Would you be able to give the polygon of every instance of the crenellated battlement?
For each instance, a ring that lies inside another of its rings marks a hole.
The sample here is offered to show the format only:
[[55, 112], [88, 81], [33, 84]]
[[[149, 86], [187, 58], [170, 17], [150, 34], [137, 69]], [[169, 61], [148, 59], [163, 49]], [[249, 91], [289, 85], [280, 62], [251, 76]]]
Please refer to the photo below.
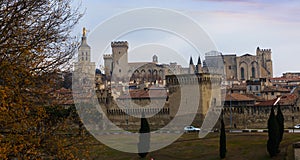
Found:
[[272, 53], [271, 49], [260, 49], [258, 46], [257, 48], [256, 55], [259, 56], [264, 56], [266, 61], [266, 59], [271, 59], [271, 55]]
[[221, 80], [221, 75], [216, 74], [201, 73], [194, 75], [195, 74], [190, 74], [174, 75], [170, 75], [166, 76], [167, 87], [168, 86], [184, 85], [197, 84], [195, 85], [201, 84], [205, 84], [209, 83], [214, 84], [221, 84], [222, 78]]
[[128, 42], [126, 41], [114, 41], [116, 42], [111, 42], [111, 47], [127, 47], [128, 49]]
[[112, 57], [113, 59], [112, 54], [104, 54], [103, 57], [105, 59], [110, 59], [111, 58], [112, 60]]
[[266, 52], [271, 52], [271, 49], [262, 49], [259, 51]]
[[260, 49], [258, 46], [257, 48], [257, 52], [271, 52], [271, 49]]

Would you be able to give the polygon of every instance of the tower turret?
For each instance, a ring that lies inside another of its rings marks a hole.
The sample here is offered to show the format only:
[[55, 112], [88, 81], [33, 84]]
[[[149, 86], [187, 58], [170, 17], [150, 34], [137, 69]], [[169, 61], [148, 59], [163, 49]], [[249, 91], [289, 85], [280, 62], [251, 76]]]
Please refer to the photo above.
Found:
[[189, 70], [189, 74], [194, 74], [195, 72], [195, 67], [193, 63], [192, 57], [190, 57]]
[[122, 80], [127, 76], [128, 70], [128, 42], [126, 41], [118, 41], [116, 42], [111, 42], [112, 52], [113, 66], [112, 64], [113, 69], [113, 71], [112, 73], [115, 79], [118, 80]]
[[261, 49], [258, 47], [257, 46], [256, 55], [257, 55], [260, 66], [260, 70], [259, 74], [260, 73], [259, 77], [262, 78], [269, 78], [273, 77], [273, 69], [271, 56], [272, 52], [271, 49]]
[[113, 67], [112, 68], [113, 60], [112, 55], [110, 54], [105, 54], [103, 55], [104, 63], [104, 68], [105, 74], [108, 78], [109, 77], [111, 76]]
[[155, 54], [152, 58], [153, 62], [152, 60], [153, 63], [158, 63], [158, 58]]
[[192, 57], [190, 57], [190, 63], [188, 64], [193, 65], [194, 65], [193, 62]]
[[201, 60], [199, 55], [198, 60], [196, 67], [196, 73], [202, 73], [203, 72], [202, 69], [202, 65]]

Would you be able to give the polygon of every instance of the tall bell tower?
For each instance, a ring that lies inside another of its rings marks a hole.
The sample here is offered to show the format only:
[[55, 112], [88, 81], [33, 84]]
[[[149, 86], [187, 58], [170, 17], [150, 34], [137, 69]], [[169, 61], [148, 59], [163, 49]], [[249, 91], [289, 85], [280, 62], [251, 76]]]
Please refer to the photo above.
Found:
[[82, 37], [81, 44], [78, 49], [78, 62], [91, 62], [91, 48], [87, 43], [86, 30], [87, 29], [83, 28], [83, 32]]
[[87, 86], [94, 86], [95, 74], [95, 62], [91, 62], [91, 47], [87, 44], [87, 40], [86, 33], [87, 32], [85, 28], [83, 28], [81, 43], [78, 49], [78, 58], [76, 63], [75, 64], [74, 68], [76, 73], [80, 76], [79, 81], [80, 79], [80, 85]]
[[259, 65], [259, 73], [260, 73], [259, 77], [264, 78], [272, 78], [273, 76], [273, 68], [272, 59], [271, 57], [272, 53], [271, 49], [261, 49], [258, 47], [257, 46], [256, 55], [258, 59]]

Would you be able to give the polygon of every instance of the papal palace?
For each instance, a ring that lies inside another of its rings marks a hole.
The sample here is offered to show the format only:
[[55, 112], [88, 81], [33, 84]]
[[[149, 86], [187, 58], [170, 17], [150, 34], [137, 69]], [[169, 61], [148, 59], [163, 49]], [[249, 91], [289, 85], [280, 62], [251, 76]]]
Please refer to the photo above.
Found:
[[[182, 97], [180, 87], [184, 85], [198, 88], [200, 95], [196, 104], [199, 104], [197, 113], [196, 122], [201, 122], [211, 105], [221, 106], [226, 120], [230, 121], [236, 128], [253, 127], [266, 127], [266, 121], [271, 107], [278, 97], [281, 97], [279, 104], [282, 108], [286, 121], [286, 126], [291, 126], [294, 121], [300, 120], [298, 96], [298, 85], [300, 85], [300, 73], [284, 73], [282, 77], [273, 77], [273, 73], [272, 50], [257, 47], [254, 54], [246, 53], [239, 56], [236, 54], [224, 54], [218, 51], [211, 51], [205, 54], [205, 59], [201, 61], [200, 56], [195, 60], [190, 56], [189, 67], [184, 67], [175, 62], [167, 64], [159, 63], [159, 57], [153, 53], [152, 61], [146, 62], [128, 62], [128, 54], [130, 50], [130, 43], [126, 41], [119, 41], [111, 42], [111, 54], [103, 54], [104, 63], [101, 70], [97, 69], [94, 62], [91, 62], [91, 48], [87, 43], [87, 37], [84, 31], [82, 38], [82, 42], [78, 50], [78, 61], [75, 65], [75, 69], [79, 68], [94, 78], [95, 90], [99, 103], [103, 104], [107, 116], [119, 122], [120, 126], [124, 125], [127, 120], [138, 121], [125, 115], [126, 113], [141, 114], [142, 112], [146, 114], [157, 113], [149, 122], [158, 125], [163, 125], [176, 115]], [[126, 106], [126, 112], [118, 107], [120, 104]], [[213, 72], [214, 68], [218, 68], [219, 72]], [[134, 108], [133, 105], [139, 106], [139, 109]], [[157, 107], [162, 104], [162, 108]], [[164, 119], [160, 121], [154, 119]], [[143, 106], [149, 106], [144, 109]], [[192, 95], [183, 95], [186, 96], [194, 96]]]

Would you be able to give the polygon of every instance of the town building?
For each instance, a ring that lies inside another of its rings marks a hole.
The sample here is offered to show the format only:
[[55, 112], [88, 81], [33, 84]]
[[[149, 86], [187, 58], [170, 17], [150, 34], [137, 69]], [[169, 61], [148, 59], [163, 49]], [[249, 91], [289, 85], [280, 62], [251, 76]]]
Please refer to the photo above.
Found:
[[284, 88], [291, 89], [291, 90], [299, 86], [300, 84], [300, 73], [296, 72], [289, 72], [285, 73], [282, 73], [284, 74], [280, 77], [278, 77], [270, 78], [270, 82], [275, 86], [279, 86]]
[[226, 74], [226, 80], [236, 80], [240, 81], [245, 80], [249, 80], [259, 78], [272, 78], [273, 76], [273, 65], [271, 55], [272, 54], [271, 49], [260, 49], [258, 46], [256, 50], [256, 55], [252, 55], [247, 53], [241, 56], [237, 56], [236, 54], [231, 54], [225, 55], [220, 52], [213, 51], [206, 54], [205, 59], [205, 63], [209, 62], [211, 64], [215, 64], [209, 61], [214, 61], [216, 55], [221, 55], [223, 59], [224, 65], [223, 67], [219, 67], [219, 69], [223, 69]]

